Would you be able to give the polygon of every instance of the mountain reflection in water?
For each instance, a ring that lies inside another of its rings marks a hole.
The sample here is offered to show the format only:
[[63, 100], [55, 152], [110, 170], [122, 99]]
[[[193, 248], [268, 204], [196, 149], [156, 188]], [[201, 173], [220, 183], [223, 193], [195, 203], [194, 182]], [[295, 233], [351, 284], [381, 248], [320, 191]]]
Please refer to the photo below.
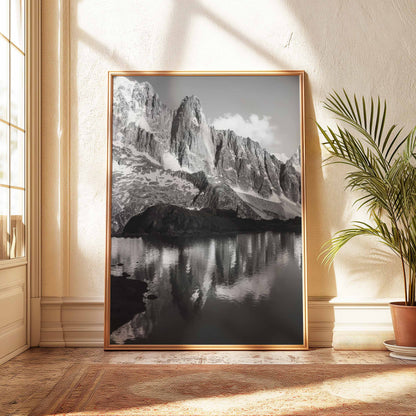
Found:
[[[292, 232], [262, 232], [173, 241], [145, 238], [112, 238], [112, 283], [117, 283], [117, 279], [133, 279], [143, 281], [147, 284], [147, 291], [142, 295], [146, 310], [136, 314], [111, 333], [111, 343], [116, 344], [303, 344], [302, 281], [302, 249], [301, 234]], [[123, 298], [111, 300], [123, 305]], [[112, 308], [112, 318], [116, 320], [115, 313]]]

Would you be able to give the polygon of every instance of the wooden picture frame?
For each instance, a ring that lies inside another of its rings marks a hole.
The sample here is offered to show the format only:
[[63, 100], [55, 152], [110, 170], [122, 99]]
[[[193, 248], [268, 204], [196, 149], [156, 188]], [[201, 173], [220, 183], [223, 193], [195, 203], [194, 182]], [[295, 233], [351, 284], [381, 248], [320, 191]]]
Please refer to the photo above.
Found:
[[109, 350], [249, 350], [308, 349], [306, 264], [305, 183], [304, 71], [210, 72], [123, 71], [108, 73], [108, 146], [105, 334], [104, 349]]

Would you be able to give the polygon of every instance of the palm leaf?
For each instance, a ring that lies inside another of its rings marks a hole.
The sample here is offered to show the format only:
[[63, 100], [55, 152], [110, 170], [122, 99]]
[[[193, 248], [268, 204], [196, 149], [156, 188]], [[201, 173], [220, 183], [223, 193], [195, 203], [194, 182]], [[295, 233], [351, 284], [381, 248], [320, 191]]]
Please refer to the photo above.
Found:
[[353, 227], [337, 232], [322, 248], [323, 263], [331, 263], [341, 248], [356, 236], [363, 235], [375, 237], [400, 257], [402, 264], [406, 302], [416, 305], [416, 128], [406, 135], [402, 135], [403, 128], [399, 128], [394, 124], [386, 129], [387, 102], [370, 98], [369, 112], [366, 98], [357, 99], [356, 95], [351, 99], [344, 89], [341, 95], [334, 90], [324, 102], [324, 108], [331, 112], [342, 124], [335, 129], [329, 127], [325, 129], [317, 123], [318, 129], [325, 139], [324, 146], [329, 154], [323, 164], [346, 164], [350, 170], [346, 176], [346, 188], [359, 193], [355, 206], [367, 209], [371, 223], [363, 222], [354, 222]]

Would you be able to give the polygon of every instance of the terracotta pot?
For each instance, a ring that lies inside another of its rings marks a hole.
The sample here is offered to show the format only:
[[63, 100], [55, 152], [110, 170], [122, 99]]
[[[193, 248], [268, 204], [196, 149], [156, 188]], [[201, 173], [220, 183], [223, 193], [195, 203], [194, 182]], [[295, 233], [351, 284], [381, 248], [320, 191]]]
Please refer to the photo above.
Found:
[[405, 306], [404, 302], [390, 302], [390, 308], [391, 312], [394, 331], [395, 335], [396, 345], [412, 347], [416, 347], [416, 306]]

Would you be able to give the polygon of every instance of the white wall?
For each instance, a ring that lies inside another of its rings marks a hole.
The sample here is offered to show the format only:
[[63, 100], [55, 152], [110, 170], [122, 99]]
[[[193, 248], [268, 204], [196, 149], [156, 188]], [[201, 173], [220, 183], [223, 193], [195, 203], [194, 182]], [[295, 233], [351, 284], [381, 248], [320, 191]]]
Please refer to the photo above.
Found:
[[[372, 304], [383, 310], [368, 317], [368, 323], [377, 322], [379, 333], [367, 346], [379, 345], [382, 336], [388, 336], [391, 331], [387, 308], [387, 299], [402, 297], [400, 270], [392, 255], [369, 239], [358, 240], [346, 247], [329, 270], [317, 258], [321, 245], [329, 236], [355, 219], [366, 217], [351, 207], [352, 196], [344, 191], [343, 170], [338, 167], [321, 168], [323, 156], [314, 120], [324, 124], [332, 122], [322, 108], [322, 101], [329, 92], [343, 88], [360, 95], [379, 95], [388, 101], [389, 120], [408, 126], [416, 122], [415, 75], [416, 58], [414, 20], [416, 13], [416, 2], [412, 0], [161, 0], [43, 0], [42, 80], [43, 144], [43, 276], [42, 294], [45, 308], [63, 299], [79, 302], [86, 298], [99, 302], [104, 296], [105, 260], [107, 106], [107, 72], [113, 70], [257, 70], [302, 69], [306, 71], [306, 165], [307, 215], [307, 258], [309, 294], [315, 306], [311, 309], [312, 329], [328, 337], [334, 316], [346, 305], [352, 305], [352, 318], [339, 318], [339, 332], [369, 331], [360, 324], [366, 314], [354, 307], [366, 304], [373, 314]], [[59, 320], [55, 315], [42, 326], [59, 329]], [[348, 346], [344, 339], [339, 335], [338, 346]], [[365, 336], [358, 345], [366, 346]]]

